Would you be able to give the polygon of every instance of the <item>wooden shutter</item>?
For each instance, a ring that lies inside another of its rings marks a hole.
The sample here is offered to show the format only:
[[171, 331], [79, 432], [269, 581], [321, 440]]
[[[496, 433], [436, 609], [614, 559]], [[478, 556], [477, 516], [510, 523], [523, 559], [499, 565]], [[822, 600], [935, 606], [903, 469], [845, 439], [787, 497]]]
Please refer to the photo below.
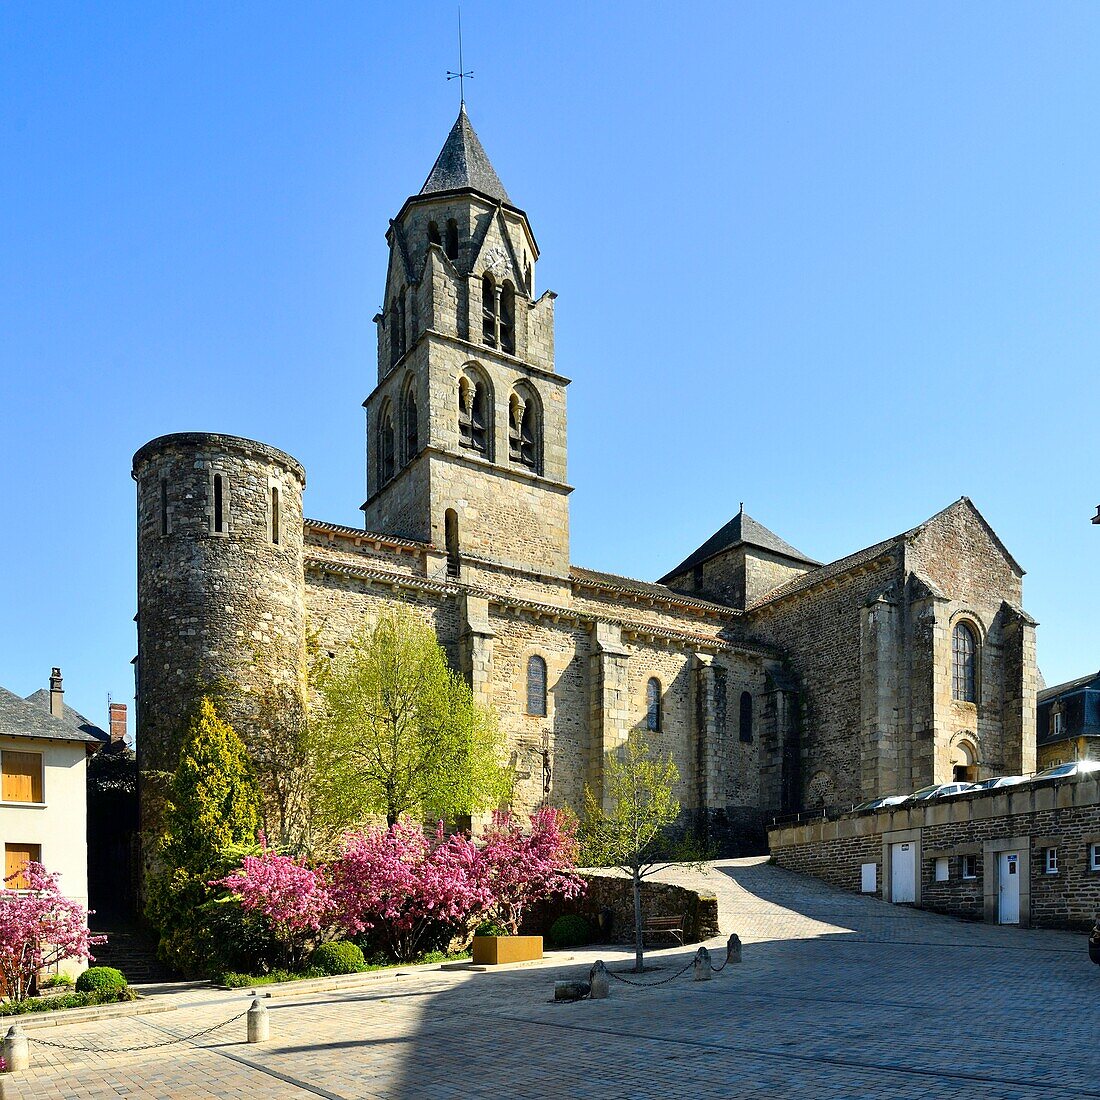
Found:
[[3, 750], [2, 755], [2, 789], [0, 795], [3, 801], [38, 803], [43, 802], [43, 759], [41, 753]]
[[7, 843], [5, 847], [5, 886], [10, 889], [25, 889], [27, 885], [24, 875], [27, 863], [31, 861], [41, 862], [41, 846], [37, 844], [25, 844]]

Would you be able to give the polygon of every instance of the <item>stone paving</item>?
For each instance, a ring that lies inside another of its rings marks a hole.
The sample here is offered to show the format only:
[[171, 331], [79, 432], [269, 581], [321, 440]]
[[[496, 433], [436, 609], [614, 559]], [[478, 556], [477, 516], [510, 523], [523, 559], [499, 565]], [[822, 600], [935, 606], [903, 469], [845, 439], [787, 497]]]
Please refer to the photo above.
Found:
[[[173, 993], [178, 1011], [31, 1032], [33, 1069], [4, 1079], [4, 1100], [104, 1097], [309, 1099], [545, 1097], [861, 1098], [969, 1097], [1026, 1100], [1100, 1097], [1100, 1062], [1095, 1035], [1100, 969], [1088, 961], [1084, 936], [969, 924], [844, 893], [754, 860], [729, 860], [698, 870], [675, 868], [663, 877], [717, 892], [723, 933], [736, 930], [745, 944], [744, 962], [700, 984], [685, 976], [658, 988], [633, 989], [615, 980], [609, 1001], [550, 1004], [553, 978], [576, 975], [598, 956], [624, 971], [628, 957], [604, 949], [573, 955], [575, 961], [493, 973], [420, 971], [374, 979], [358, 989], [270, 999], [272, 1041], [262, 1046], [244, 1044], [244, 1020], [212, 1035], [157, 1051], [135, 1049], [173, 1035], [187, 1035], [246, 1009], [247, 997], [203, 988]], [[693, 952], [679, 948], [655, 953], [653, 981], [672, 974]], [[51, 1041], [121, 1048], [128, 1053], [66, 1053], [42, 1046], [34, 1036]], [[709, 944], [720, 962], [722, 940]]]

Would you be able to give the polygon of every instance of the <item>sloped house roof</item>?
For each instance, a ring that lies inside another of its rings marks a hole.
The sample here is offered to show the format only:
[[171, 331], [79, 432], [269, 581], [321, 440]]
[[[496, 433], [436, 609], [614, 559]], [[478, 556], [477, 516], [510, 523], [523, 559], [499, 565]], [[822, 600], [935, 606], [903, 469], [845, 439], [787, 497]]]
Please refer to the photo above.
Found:
[[34, 738], [87, 743], [95, 743], [109, 740], [108, 735], [70, 707], [65, 707], [66, 714], [64, 718], [54, 717], [49, 710], [49, 694], [44, 688], [25, 699], [5, 689], [0, 687], [0, 738]]

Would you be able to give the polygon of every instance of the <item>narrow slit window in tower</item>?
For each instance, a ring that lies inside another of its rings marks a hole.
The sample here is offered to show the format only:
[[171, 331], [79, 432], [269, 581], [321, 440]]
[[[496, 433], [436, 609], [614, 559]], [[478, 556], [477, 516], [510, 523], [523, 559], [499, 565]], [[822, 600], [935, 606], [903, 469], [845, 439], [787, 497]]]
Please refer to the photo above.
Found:
[[271, 486], [271, 536], [273, 544], [278, 545], [280, 541], [280, 533], [279, 529], [280, 517], [280, 508], [279, 491], [278, 487]]
[[445, 513], [445, 543], [447, 559], [447, 576], [457, 578], [460, 574], [459, 540], [458, 531], [458, 521], [457, 512], [453, 509], [447, 509]]
[[751, 743], [753, 739], [753, 702], [751, 693], [744, 691], [740, 697], [740, 742]]
[[404, 462], [409, 463], [419, 450], [418, 411], [415, 391], [411, 388], [406, 392], [404, 414]]
[[160, 481], [160, 533], [163, 537], [169, 533], [167, 493], [167, 479], [163, 478]]
[[215, 474], [213, 478], [213, 529], [215, 533], [224, 533], [225, 528], [224, 519], [223, 480], [221, 474]]

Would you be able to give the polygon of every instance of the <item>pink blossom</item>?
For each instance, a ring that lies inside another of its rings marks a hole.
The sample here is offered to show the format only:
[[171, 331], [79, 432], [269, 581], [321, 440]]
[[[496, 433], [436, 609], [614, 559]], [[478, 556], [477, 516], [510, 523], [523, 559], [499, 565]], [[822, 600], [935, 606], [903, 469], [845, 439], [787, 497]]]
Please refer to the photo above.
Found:
[[533, 814], [530, 820], [530, 830], [525, 832], [515, 818], [507, 812], [495, 812], [478, 855], [476, 874], [484, 895], [489, 899], [487, 910], [512, 934], [517, 934], [524, 912], [532, 903], [555, 894], [574, 897], [583, 892], [584, 882], [574, 869], [578, 849], [575, 826], [562, 812], [551, 807], [544, 807]]
[[304, 861], [277, 854], [265, 848], [259, 856], [246, 856], [236, 871], [209, 884], [223, 886], [236, 895], [245, 910], [259, 913], [265, 917], [278, 937], [290, 941], [303, 933], [319, 931], [331, 921], [333, 914], [333, 901], [323, 869], [309, 867]]
[[[20, 1001], [28, 996], [34, 976], [41, 969], [68, 959], [92, 959], [91, 946], [106, 942], [106, 936], [89, 934], [87, 908], [61, 894], [57, 874], [49, 872], [39, 863], [30, 861], [19, 874], [25, 885], [17, 889], [9, 888], [0, 890], [0, 977], [7, 1000]], [[4, 881], [9, 882], [18, 876], [13, 875]]]

